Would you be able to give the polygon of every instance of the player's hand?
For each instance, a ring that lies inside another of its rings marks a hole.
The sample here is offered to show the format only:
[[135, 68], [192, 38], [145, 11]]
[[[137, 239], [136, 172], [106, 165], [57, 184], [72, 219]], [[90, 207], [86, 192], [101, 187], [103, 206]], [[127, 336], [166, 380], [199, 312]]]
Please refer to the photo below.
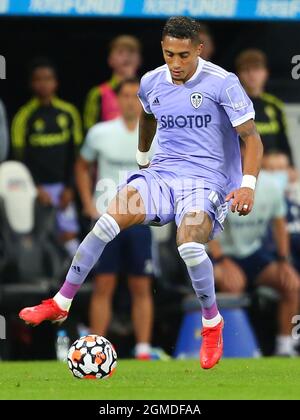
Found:
[[61, 196], [60, 197], [60, 208], [64, 210], [65, 209], [67, 208], [69, 204], [73, 201], [74, 197], [73, 190], [70, 188], [66, 187], [62, 192]]
[[221, 261], [214, 266], [216, 282], [216, 284], [220, 290], [220, 291], [224, 292], [233, 293], [241, 293], [245, 289], [246, 285], [246, 278], [244, 272], [240, 268], [234, 261], [227, 257]]
[[83, 211], [82, 211], [84, 215], [85, 216], [93, 220], [97, 220], [101, 215], [96, 208], [94, 204], [95, 203], [92, 203], [88, 205], [84, 207], [83, 206]]
[[44, 206], [51, 206], [52, 204], [52, 199], [51, 197], [45, 189], [42, 188], [44, 187], [38, 186], [37, 189], [37, 197], [40, 203]]
[[226, 198], [226, 202], [228, 202], [232, 200], [231, 206], [231, 210], [233, 213], [237, 211], [239, 214], [239, 216], [244, 216], [248, 215], [251, 211], [253, 207], [254, 201], [254, 190], [250, 188], [246, 187], [242, 187], [228, 194]]

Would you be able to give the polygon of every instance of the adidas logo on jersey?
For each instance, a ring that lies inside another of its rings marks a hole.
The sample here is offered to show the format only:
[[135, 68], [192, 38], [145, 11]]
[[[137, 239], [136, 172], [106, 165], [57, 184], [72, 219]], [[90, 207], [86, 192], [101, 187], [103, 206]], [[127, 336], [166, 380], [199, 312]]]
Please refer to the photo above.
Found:
[[158, 97], [156, 97], [152, 103], [152, 105], [160, 105], [160, 103]]

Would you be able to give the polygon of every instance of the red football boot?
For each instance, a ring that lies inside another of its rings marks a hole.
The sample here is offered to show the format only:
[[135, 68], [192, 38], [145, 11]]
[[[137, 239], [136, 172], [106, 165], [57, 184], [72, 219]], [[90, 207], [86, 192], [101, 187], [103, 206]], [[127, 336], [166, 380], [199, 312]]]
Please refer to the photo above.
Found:
[[222, 355], [223, 351], [223, 343], [222, 332], [224, 324], [223, 318], [216, 326], [212, 327], [203, 327], [201, 334], [202, 336], [202, 344], [200, 352], [200, 364], [203, 369], [209, 369], [216, 365], [219, 361]]
[[137, 360], [143, 361], [147, 361], [151, 360], [151, 355], [147, 353], [141, 353], [143, 354], [136, 355], [135, 358]]
[[19, 314], [19, 317], [27, 323], [36, 326], [42, 322], [48, 320], [54, 323], [61, 323], [66, 320], [68, 315], [68, 311], [62, 310], [53, 299], [43, 300], [39, 305], [22, 309]]

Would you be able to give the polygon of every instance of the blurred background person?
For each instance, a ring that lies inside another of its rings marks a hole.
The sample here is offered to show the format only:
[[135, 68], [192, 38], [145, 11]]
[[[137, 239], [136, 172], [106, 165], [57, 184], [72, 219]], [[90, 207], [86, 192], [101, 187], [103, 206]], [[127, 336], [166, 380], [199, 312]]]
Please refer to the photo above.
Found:
[[111, 120], [119, 116], [120, 112], [119, 105], [116, 96], [115, 91], [118, 85], [122, 80], [136, 76], [141, 63], [141, 45], [139, 41], [136, 37], [128, 35], [120, 35], [112, 40], [109, 46], [108, 64], [112, 71], [112, 75], [111, 79], [92, 88], [89, 92], [87, 96], [84, 108], [84, 127], [86, 131], [98, 122]]
[[0, 162], [5, 160], [7, 158], [9, 147], [9, 143], [8, 126], [7, 122], [6, 111], [3, 103], [0, 99]]
[[[294, 356], [294, 341], [291, 335], [291, 318], [299, 312], [299, 302], [300, 280], [297, 273], [290, 263], [290, 240], [286, 220], [287, 209], [283, 189], [279, 188], [275, 176], [269, 172], [268, 157], [264, 157], [262, 169], [258, 178], [256, 190], [256, 202], [251, 214], [246, 217], [239, 217], [237, 213], [229, 212], [224, 227], [224, 231], [219, 239], [210, 242], [210, 252], [213, 259], [217, 289], [222, 292], [237, 293], [262, 285], [275, 289], [281, 295], [278, 310], [278, 332], [276, 340], [275, 354], [279, 356]], [[269, 249], [263, 245], [271, 222], [273, 230], [272, 241], [274, 245], [274, 249]]]
[[284, 152], [291, 158], [291, 151], [287, 135], [286, 121], [283, 102], [273, 95], [264, 91], [269, 77], [269, 70], [265, 53], [258, 49], [248, 49], [241, 52], [237, 57], [235, 63], [237, 74], [246, 91], [253, 103], [255, 111], [255, 120], [257, 129], [262, 139], [265, 152], [271, 150], [278, 150]]
[[287, 207], [287, 225], [290, 236], [290, 245], [292, 261], [295, 268], [300, 274], [300, 179], [298, 171], [293, 168], [290, 163], [289, 157], [284, 153], [275, 151], [271, 151], [264, 157], [264, 167], [273, 174], [279, 188], [283, 190], [285, 195]]
[[203, 60], [211, 61], [212, 57], [214, 56], [215, 50], [215, 45], [213, 37], [211, 32], [209, 26], [204, 23], [201, 22], [199, 36], [200, 34], [200, 39], [204, 46], [201, 53], [201, 58], [205, 59]]
[[73, 105], [60, 99], [56, 95], [58, 88], [58, 80], [55, 66], [46, 58], [38, 58], [32, 64], [30, 70], [30, 85], [33, 96], [26, 104], [22, 106], [13, 119], [11, 132], [13, 157], [24, 162], [31, 172], [38, 191], [38, 198], [43, 205], [53, 205], [57, 210], [57, 220], [59, 236], [70, 256], [75, 252], [78, 246], [77, 236], [79, 228], [73, 199], [74, 162], [77, 149], [82, 141], [82, 127], [79, 113]]
[[[106, 206], [115, 194], [117, 185], [121, 182], [120, 175], [125, 179], [128, 170], [136, 170], [136, 150], [138, 139], [138, 122], [141, 110], [141, 106], [137, 96], [139, 85], [138, 79], [132, 78], [121, 82], [116, 89], [116, 94], [121, 115], [112, 121], [98, 123], [89, 130], [76, 165], [76, 179], [85, 214], [96, 221], [104, 211]], [[112, 300], [117, 283], [118, 273], [125, 272], [128, 276], [128, 282], [132, 300], [132, 319], [136, 340], [135, 357], [139, 359], [150, 359], [151, 349], [150, 345], [153, 319], [153, 307], [151, 287], [152, 262], [151, 251], [151, 234], [149, 226], [138, 225], [121, 232], [106, 248], [95, 270], [95, 281], [90, 310], [90, 327], [92, 332], [106, 337], [112, 314]], [[99, 180], [93, 197], [90, 173], [90, 167], [96, 160], [97, 162]], [[102, 171], [99, 179], [99, 169]], [[108, 192], [106, 197], [104, 191]]]

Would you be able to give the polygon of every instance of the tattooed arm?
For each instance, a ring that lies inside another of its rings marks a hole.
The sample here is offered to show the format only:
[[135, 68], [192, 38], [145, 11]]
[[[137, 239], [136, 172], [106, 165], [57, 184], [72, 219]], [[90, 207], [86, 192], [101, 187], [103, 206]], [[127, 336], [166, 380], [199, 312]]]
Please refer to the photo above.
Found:
[[[238, 190], [232, 192], [226, 197], [226, 201], [233, 200], [231, 204], [231, 209], [233, 212], [238, 211], [239, 215], [247, 215], [252, 209], [254, 201], [254, 195], [255, 179], [258, 175], [261, 165], [263, 151], [263, 147], [260, 136], [257, 131], [253, 120], [249, 120], [235, 128], [245, 145], [243, 164], [243, 172], [244, 176], [242, 185]], [[253, 188], [245, 185], [244, 184], [245, 175], [253, 179], [254, 180], [254, 184]]]
[[262, 158], [263, 152], [263, 147], [259, 133], [257, 131], [255, 124], [253, 120], [250, 120], [236, 127], [236, 129], [240, 137], [245, 144], [245, 148], [243, 164], [243, 173], [246, 174], [253, 175], [257, 178], [261, 165]]

